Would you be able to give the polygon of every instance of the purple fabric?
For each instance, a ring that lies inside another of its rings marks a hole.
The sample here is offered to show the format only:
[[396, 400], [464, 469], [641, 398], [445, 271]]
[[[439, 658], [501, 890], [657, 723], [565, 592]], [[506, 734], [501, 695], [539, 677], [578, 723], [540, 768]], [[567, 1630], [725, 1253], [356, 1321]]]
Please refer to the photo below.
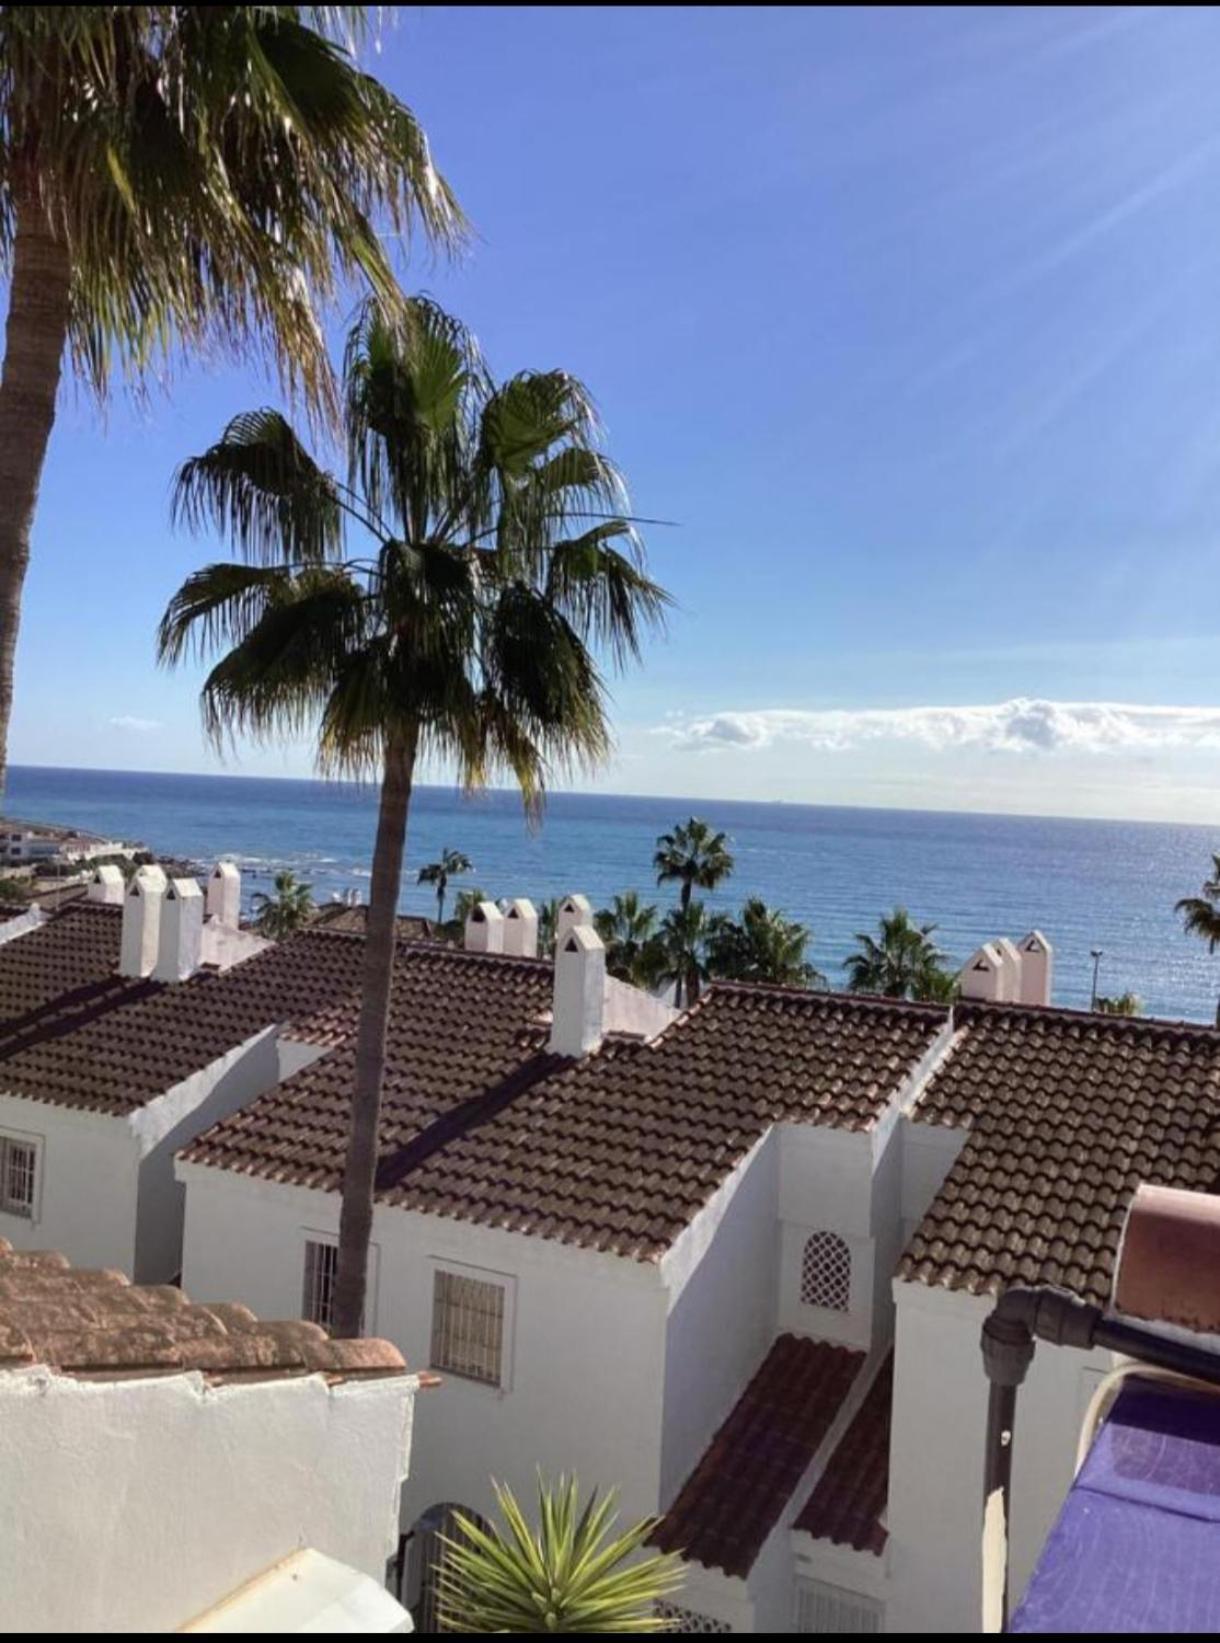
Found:
[[1220, 1632], [1220, 1398], [1133, 1379], [1120, 1394], [1071, 1489], [1009, 1629], [1013, 1632]]

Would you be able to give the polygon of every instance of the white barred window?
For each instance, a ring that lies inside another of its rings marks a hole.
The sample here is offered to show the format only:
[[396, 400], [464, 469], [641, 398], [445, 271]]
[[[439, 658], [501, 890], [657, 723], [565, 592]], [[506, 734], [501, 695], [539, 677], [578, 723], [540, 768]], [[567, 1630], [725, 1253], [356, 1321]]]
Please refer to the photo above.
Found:
[[682, 1633], [730, 1633], [731, 1629], [728, 1623], [679, 1605], [659, 1601], [656, 1606], [656, 1614], [659, 1619], [669, 1622], [665, 1629], [671, 1632]]
[[327, 1329], [331, 1327], [333, 1319], [335, 1285], [338, 1261], [338, 1248], [336, 1243], [307, 1239], [305, 1247], [304, 1284], [302, 1312], [304, 1318]]
[[438, 1268], [435, 1273], [430, 1367], [495, 1386], [503, 1385], [506, 1285]]
[[800, 1295], [804, 1304], [842, 1312], [848, 1311], [850, 1306], [851, 1256], [847, 1243], [833, 1232], [819, 1231], [811, 1234], [805, 1243], [802, 1261]]
[[883, 1604], [877, 1600], [821, 1581], [803, 1580], [797, 1584], [796, 1632], [803, 1633], [844, 1634], [875, 1633], [882, 1631]]
[[10, 1214], [32, 1219], [36, 1198], [38, 1149], [36, 1143], [9, 1136], [0, 1135], [0, 1209]]

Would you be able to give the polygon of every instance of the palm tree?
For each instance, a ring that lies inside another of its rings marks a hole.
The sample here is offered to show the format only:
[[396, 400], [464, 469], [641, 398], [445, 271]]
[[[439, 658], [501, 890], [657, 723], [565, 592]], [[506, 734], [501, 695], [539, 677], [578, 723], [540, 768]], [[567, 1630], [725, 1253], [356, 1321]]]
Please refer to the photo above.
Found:
[[631, 890], [613, 897], [610, 906], [597, 912], [594, 919], [595, 928], [606, 947], [606, 968], [609, 974], [638, 986], [651, 986], [664, 962], [658, 939], [658, 918], [656, 906], [642, 904], [637, 891]]
[[716, 921], [709, 945], [708, 967], [711, 975], [724, 979], [803, 987], [825, 984], [825, 977], [804, 957], [811, 935], [805, 926], [787, 919], [777, 910], [768, 907], [759, 897], [746, 900], [739, 920], [723, 917]]
[[446, 848], [442, 850], [440, 859], [421, 868], [417, 880], [418, 884], [432, 884], [436, 886], [437, 908], [437, 924], [444, 925], [444, 903], [450, 877], [466, 874], [473, 870], [473, 864], [467, 856], [459, 851]]
[[639, 656], [644, 630], [662, 620], [667, 596], [645, 573], [617, 471], [597, 445], [595, 420], [585, 387], [562, 371], [524, 373], [496, 386], [467, 330], [431, 302], [412, 298], [401, 318], [366, 303], [350, 334], [344, 366], [347, 479], [341, 481], [319, 468], [282, 415], [264, 410], [233, 419], [218, 444], [185, 464], [175, 481], [174, 512], [180, 522], [227, 532], [242, 559], [206, 566], [185, 581], [163, 616], [158, 650], [166, 663], [232, 643], [203, 682], [204, 723], [216, 741], [240, 732], [262, 737], [317, 728], [322, 772], [377, 776], [381, 789], [366, 928], [350, 1140], [344, 1178], [335, 1297], [336, 1333], [358, 1334], [364, 1299], [395, 940], [407, 819], [419, 757], [449, 759], [469, 789], [506, 770], [536, 811], [549, 769], [592, 768], [609, 749], [605, 691], [593, 648], [620, 665]]
[[906, 909], [898, 907], [879, 922], [879, 938], [863, 932], [856, 935], [859, 949], [845, 960], [844, 966], [848, 973], [848, 990], [894, 998], [937, 999], [953, 979], [945, 974], [943, 955], [931, 940], [936, 925], [914, 926]]
[[1142, 1016], [1144, 1008], [1142, 998], [1130, 991], [1126, 991], [1119, 995], [1113, 996], [1099, 996], [1095, 1002], [1095, 1009], [1099, 1013], [1128, 1018]]
[[263, 935], [277, 940], [289, 935], [307, 923], [314, 909], [310, 885], [298, 881], [290, 870], [281, 870], [273, 879], [274, 895], [256, 892], [252, 899], [256, 926]]
[[553, 951], [557, 930], [559, 899], [552, 897], [542, 902], [538, 908], [538, 952], [543, 955]]
[[552, 1487], [539, 1477], [537, 1528], [531, 1528], [511, 1489], [494, 1485], [503, 1528], [483, 1525], [462, 1512], [455, 1513], [458, 1534], [443, 1538], [444, 1550], [437, 1573], [443, 1630], [472, 1633], [639, 1633], [671, 1630], [671, 1622], [656, 1613], [658, 1604], [676, 1594], [685, 1576], [675, 1553], [658, 1554], [634, 1561], [656, 1522], [649, 1518], [614, 1536], [614, 1495], [599, 1499], [595, 1490], [581, 1506], [575, 1479], [562, 1478]]
[[478, 886], [460, 892], [455, 903], [453, 924], [458, 935], [459, 939], [466, 923], [475, 909], [481, 902], [493, 899], [488, 892]]
[[284, 381], [320, 411], [338, 407], [319, 317], [354, 276], [392, 303], [397, 291], [382, 239], [386, 227], [407, 232], [418, 222], [433, 244], [455, 244], [464, 234], [463, 218], [411, 112], [355, 63], [351, 47], [363, 30], [364, 6], [7, 6], [0, 7], [0, 278], [10, 282], [0, 390], [0, 790], [3, 786], [15, 648], [32, 525], [66, 346], [76, 379], [101, 400], [115, 371], [138, 383], [180, 351], [275, 359]]
[[[1212, 857], [1213, 866], [1211, 877], [1203, 883], [1200, 896], [1183, 898], [1175, 904], [1175, 912], [1182, 917], [1185, 931], [1206, 941], [1209, 954], [1214, 954], [1220, 944], [1220, 852], [1213, 852]], [[1216, 1025], [1220, 1028], [1220, 1003], [1217, 1004]]]
[[673, 908], [665, 917], [658, 932], [659, 954], [656, 980], [674, 983], [674, 1003], [677, 1008], [693, 1005], [699, 997], [703, 982], [708, 978], [708, 950], [717, 928], [717, 921], [710, 915], [702, 902], [696, 901]]
[[653, 863], [659, 885], [676, 881], [681, 883], [680, 905], [683, 912], [690, 906], [693, 888], [712, 890], [734, 870], [734, 859], [728, 848], [728, 840], [723, 832], [714, 833], [705, 821], [692, 817], [657, 839]]

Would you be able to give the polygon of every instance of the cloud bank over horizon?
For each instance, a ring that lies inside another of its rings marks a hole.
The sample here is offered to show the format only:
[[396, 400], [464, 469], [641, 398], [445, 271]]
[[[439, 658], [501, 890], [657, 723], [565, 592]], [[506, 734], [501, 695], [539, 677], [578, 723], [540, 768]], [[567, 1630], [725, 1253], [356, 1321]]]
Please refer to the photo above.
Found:
[[973, 750], [997, 754], [1151, 755], [1176, 750], [1220, 750], [1220, 706], [1160, 706], [1113, 702], [1070, 702], [1021, 697], [990, 705], [816, 710], [786, 709], [727, 710], [704, 716], [676, 719], [655, 729], [681, 751], [754, 751], [788, 745], [826, 753], [848, 752], [875, 743], [909, 744], [934, 752]]

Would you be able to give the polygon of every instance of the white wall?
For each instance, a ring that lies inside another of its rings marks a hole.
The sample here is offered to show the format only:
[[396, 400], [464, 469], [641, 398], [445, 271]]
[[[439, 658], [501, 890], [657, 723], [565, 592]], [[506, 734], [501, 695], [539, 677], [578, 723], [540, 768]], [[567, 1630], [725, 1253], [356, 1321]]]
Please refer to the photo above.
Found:
[[[405, 1523], [433, 1504], [449, 1501], [490, 1513], [492, 1475], [530, 1496], [538, 1465], [548, 1472], [575, 1471], [584, 1485], [617, 1486], [625, 1516], [651, 1514], [658, 1505], [666, 1297], [656, 1267], [434, 1216], [378, 1207], [373, 1225], [378, 1277], [367, 1327], [396, 1343], [416, 1370], [429, 1364], [433, 1281], [436, 1263], [459, 1265], [511, 1280], [507, 1388], [492, 1388], [446, 1373], [442, 1387], [427, 1392], [404, 1510]], [[299, 1315], [302, 1300], [304, 1245], [308, 1232], [337, 1233], [338, 1195], [243, 1178], [227, 1171], [179, 1163], [187, 1191], [184, 1284], [195, 1300], [226, 1297], [245, 1301], [263, 1316]]]
[[[988, 1389], [979, 1346], [981, 1325], [992, 1307], [991, 1299], [896, 1281], [897, 1325], [889, 1509], [891, 1592], [886, 1628], [893, 1632], [978, 1632], [981, 1618], [980, 1551], [983, 1470]], [[1018, 1400], [1014, 1448], [1011, 1550], [1012, 1599], [1017, 1602], [1072, 1479], [1079, 1422], [1098, 1371], [1110, 1367], [1113, 1355], [1040, 1345]]]
[[[868, 1351], [873, 1325], [874, 1252], [872, 1190], [873, 1153], [870, 1134], [791, 1124], [780, 1127], [780, 1214], [782, 1218], [778, 1314], [778, 1329], [815, 1336]], [[851, 1253], [850, 1305], [846, 1312], [806, 1305], [801, 1298], [801, 1266], [809, 1234], [827, 1229], [845, 1240]]]
[[38, 1195], [32, 1219], [0, 1212], [0, 1235], [18, 1249], [51, 1249], [63, 1252], [73, 1263], [88, 1267], [115, 1267], [131, 1275], [135, 1259], [139, 1147], [135, 1136], [124, 1119], [0, 1094], [0, 1130], [39, 1145]]
[[309, 1545], [382, 1581], [397, 1538], [396, 1504], [409, 1453], [413, 1379], [403, 1376], [329, 1386], [321, 1376], [209, 1388], [197, 1374], [121, 1381], [79, 1381], [38, 1370], [0, 1372], [0, 1630], [14, 1632], [174, 1631], [274, 1562]]

